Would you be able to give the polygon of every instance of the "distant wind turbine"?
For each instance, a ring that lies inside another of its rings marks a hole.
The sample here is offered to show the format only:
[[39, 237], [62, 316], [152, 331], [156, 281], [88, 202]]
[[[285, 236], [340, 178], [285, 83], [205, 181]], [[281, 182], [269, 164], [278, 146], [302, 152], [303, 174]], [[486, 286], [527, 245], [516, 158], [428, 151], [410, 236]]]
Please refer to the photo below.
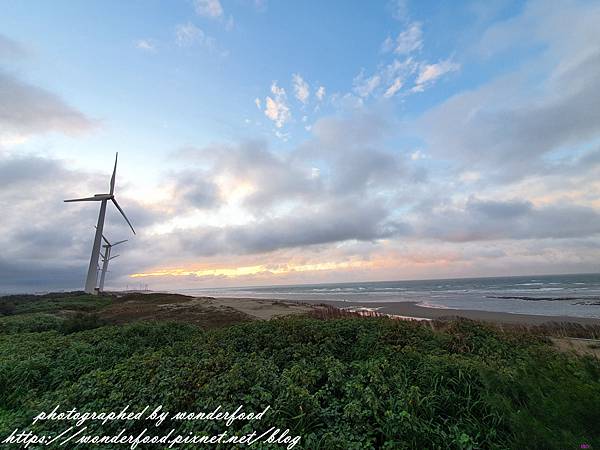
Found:
[[115, 158], [115, 163], [110, 185], [110, 192], [107, 194], [96, 194], [92, 197], [65, 200], [65, 202], [94, 201], [101, 201], [100, 209], [92, 252], [88, 269], [85, 287], [85, 293], [97, 294], [96, 288], [97, 278], [97, 269], [100, 251], [107, 201], [111, 200], [122, 215], [134, 233], [135, 231], [131, 223], [122, 210], [115, 198], [114, 192], [118, 153]]
[[114, 246], [127, 242], [127, 240], [122, 240], [115, 243], [111, 244], [103, 234], [101, 238], [105, 241], [104, 248], [104, 254], [102, 254], [103, 261], [100, 278], [99, 289], [100, 293], [104, 291], [104, 287], [105, 277], [108, 270], [108, 265], [109, 261], [118, 257], [120, 255], [111, 256], [111, 251]]

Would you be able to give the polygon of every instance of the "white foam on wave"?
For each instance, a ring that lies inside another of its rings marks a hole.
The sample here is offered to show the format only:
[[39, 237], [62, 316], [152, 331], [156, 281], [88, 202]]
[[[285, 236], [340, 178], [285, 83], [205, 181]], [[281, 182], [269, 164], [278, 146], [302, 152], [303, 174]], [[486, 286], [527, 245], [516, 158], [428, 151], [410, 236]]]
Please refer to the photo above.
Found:
[[432, 321], [432, 319], [428, 318], [416, 317], [400, 315], [392, 314], [386, 314], [386, 316], [388, 316], [392, 318], [395, 318], [403, 320], [407, 320], [426, 321]]
[[455, 309], [457, 308], [452, 308], [448, 306], [434, 303], [431, 303], [426, 301], [422, 301], [422, 302], [417, 303], [416, 306], [435, 309]]
[[343, 307], [339, 309], [345, 310], [351, 312], [375, 312], [382, 308], [383, 307], [360, 307], [353, 306], [349, 307]]

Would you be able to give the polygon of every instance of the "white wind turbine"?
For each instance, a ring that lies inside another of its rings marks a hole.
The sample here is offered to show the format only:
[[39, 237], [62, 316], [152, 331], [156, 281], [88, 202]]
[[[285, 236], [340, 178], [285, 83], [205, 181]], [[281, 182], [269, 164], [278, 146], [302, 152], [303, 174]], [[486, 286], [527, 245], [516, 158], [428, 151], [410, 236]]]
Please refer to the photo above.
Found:
[[85, 287], [85, 292], [92, 294], [97, 294], [96, 287], [98, 273], [97, 269], [100, 251], [106, 208], [108, 200], [111, 200], [129, 225], [135, 235], [135, 230], [116, 200], [114, 195], [115, 181], [117, 164], [118, 152], [115, 158], [115, 163], [110, 185], [110, 192], [107, 194], [96, 194], [92, 197], [65, 200], [65, 202], [94, 201], [101, 201], [100, 209], [92, 252], [88, 269]]
[[99, 290], [100, 293], [103, 292], [104, 288], [105, 277], [108, 270], [108, 265], [109, 261], [118, 257], [120, 255], [111, 256], [111, 252], [113, 247], [128, 241], [126, 240], [122, 240], [115, 243], [111, 244], [103, 234], [101, 238], [105, 241], [104, 248], [104, 254], [101, 254], [103, 263], [102, 265], [100, 277]]

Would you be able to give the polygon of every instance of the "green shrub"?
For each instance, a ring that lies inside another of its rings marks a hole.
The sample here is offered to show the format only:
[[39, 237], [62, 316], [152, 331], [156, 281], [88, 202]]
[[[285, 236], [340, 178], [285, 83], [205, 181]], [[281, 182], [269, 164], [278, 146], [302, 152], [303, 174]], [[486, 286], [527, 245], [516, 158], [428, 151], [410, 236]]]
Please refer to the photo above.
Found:
[[110, 305], [113, 300], [112, 296], [98, 296], [92, 295], [79, 291], [73, 292], [53, 293], [42, 295], [13, 295], [0, 297], [0, 305], [13, 305], [12, 314], [39, 313], [43, 312], [48, 313], [64, 310], [85, 311], [90, 312], [101, 308]]
[[16, 310], [15, 304], [12, 301], [8, 300], [4, 300], [0, 298], [0, 316], [6, 316], [14, 314]]
[[41, 332], [53, 330], [59, 330], [64, 320], [64, 319], [56, 316], [44, 313], [34, 313], [30, 314], [24, 314], [4, 317], [0, 317], [0, 334], [28, 333], [29, 332]]
[[[57, 331], [0, 335], [0, 438], [16, 427], [26, 427], [37, 412], [52, 410], [58, 403], [64, 411], [72, 407], [85, 411], [118, 410], [128, 404], [133, 411], [148, 405], [162, 405], [166, 411], [206, 411], [219, 405], [232, 411], [242, 403], [249, 412], [272, 406], [260, 425], [288, 428], [303, 437], [298, 449], [417, 449], [432, 448], [555, 449], [578, 448], [581, 443], [600, 446], [600, 362], [591, 358], [579, 358], [555, 352], [543, 339], [521, 334], [512, 334], [469, 321], [452, 322], [439, 332], [415, 323], [382, 319], [345, 319], [324, 321], [300, 317], [239, 325], [207, 332], [187, 324], [137, 323], [120, 327], [108, 326], [65, 335]], [[173, 427], [180, 433], [221, 432], [224, 425], [213, 422], [167, 422], [154, 431], [160, 434]], [[115, 422], [100, 426], [91, 422], [88, 429], [117, 434], [123, 425]], [[229, 433], [245, 433], [257, 426], [238, 421], [229, 427]], [[59, 422], [45, 422], [33, 428], [55, 433], [64, 428]], [[148, 424], [132, 422], [129, 432], [141, 431]]]
[[68, 334], [72, 333], [96, 328], [107, 325], [107, 321], [102, 319], [96, 314], [78, 312], [73, 315], [62, 322], [61, 330], [64, 334]]

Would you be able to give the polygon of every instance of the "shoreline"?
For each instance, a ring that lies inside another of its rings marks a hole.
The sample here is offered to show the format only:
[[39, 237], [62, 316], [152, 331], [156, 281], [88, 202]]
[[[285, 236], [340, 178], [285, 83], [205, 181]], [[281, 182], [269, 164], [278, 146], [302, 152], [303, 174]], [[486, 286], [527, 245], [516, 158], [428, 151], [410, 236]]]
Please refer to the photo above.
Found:
[[[565, 322], [589, 325], [600, 325], [600, 318], [592, 318], [568, 316], [535, 315], [529, 314], [498, 312], [477, 310], [432, 308], [419, 306], [419, 302], [399, 302], [395, 303], [385, 302], [380, 303], [374, 302], [369, 302], [368, 308], [377, 308], [376, 312], [382, 314], [396, 316], [400, 318], [434, 320], [459, 317], [474, 320], [498, 323], [538, 325], [551, 322]], [[350, 307], [363, 308], [365, 303], [353, 302], [345, 302], [329, 300], [320, 300], [316, 301], [281, 299], [274, 298], [270, 299], [264, 299], [237, 297], [213, 297], [217, 300], [227, 301], [230, 306], [244, 302], [276, 302], [286, 304], [295, 303], [303, 305], [316, 307], [323, 304], [329, 305], [340, 309]]]

